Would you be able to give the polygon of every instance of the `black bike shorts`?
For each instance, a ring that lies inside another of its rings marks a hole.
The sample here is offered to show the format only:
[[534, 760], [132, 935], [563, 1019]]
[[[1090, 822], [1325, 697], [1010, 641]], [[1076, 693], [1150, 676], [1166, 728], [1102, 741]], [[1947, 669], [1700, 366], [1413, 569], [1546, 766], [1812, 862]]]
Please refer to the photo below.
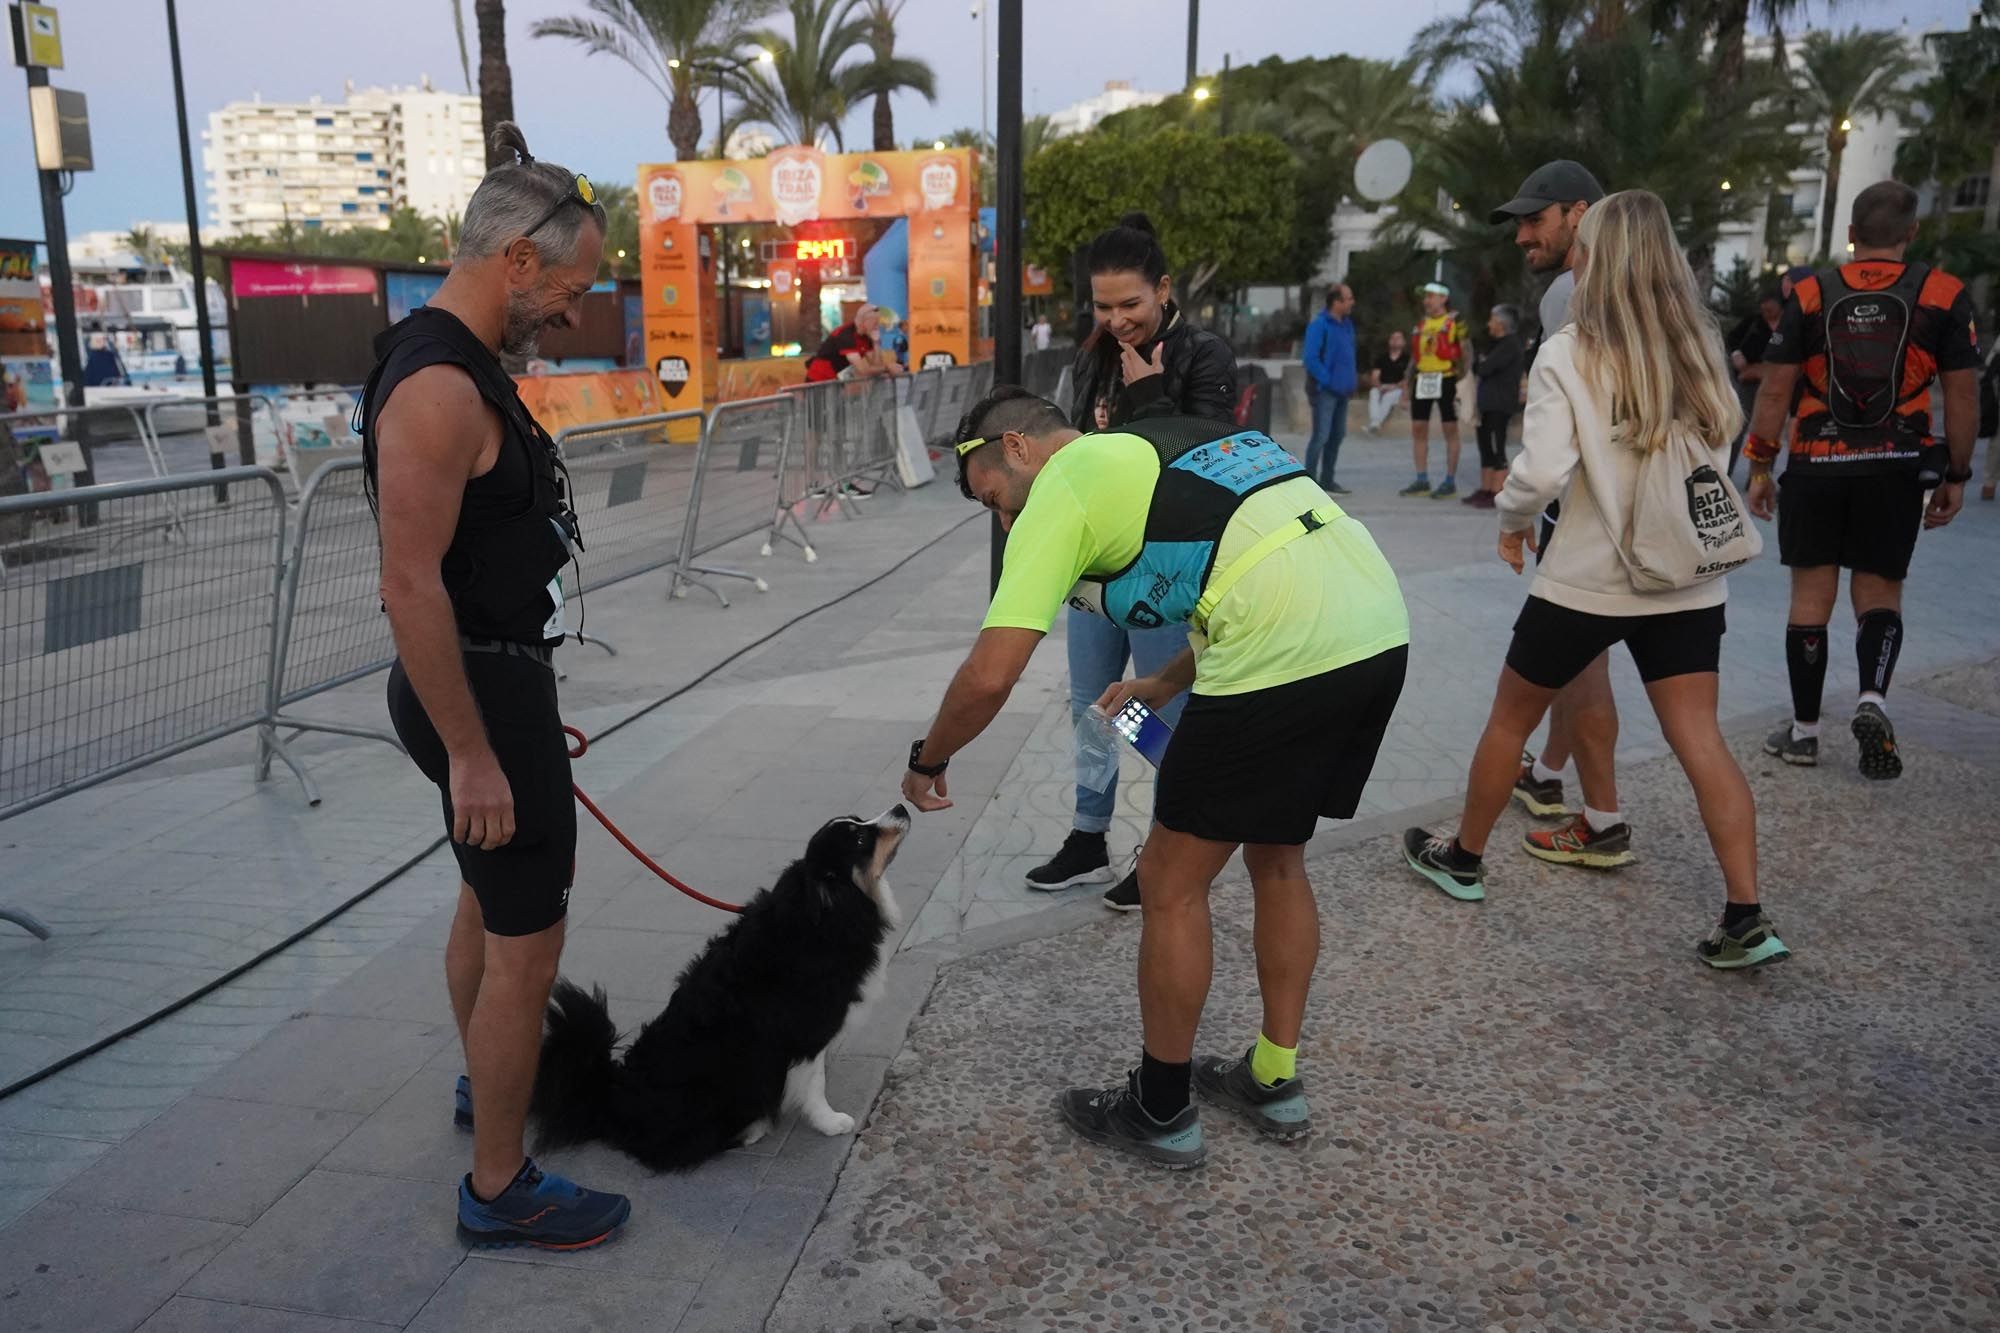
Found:
[[[494, 751], [512, 791], [517, 831], [509, 842], [490, 851], [456, 842], [451, 843], [463, 879], [478, 899], [486, 932], [517, 937], [537, 933], [563, 921], [574, 876], [577, 828], [567, 741], [561, 727], [554, 671], [542, 658], [492, 646], [468, 644], [463, 657], [466, 675]], [[421, 771], [440, 789], [444, 827], [449, 834], [454, 816], [449, 789], [449, 762], [446, 750], [398, 660], [390, 673], [386, 695], [393, 729]]]

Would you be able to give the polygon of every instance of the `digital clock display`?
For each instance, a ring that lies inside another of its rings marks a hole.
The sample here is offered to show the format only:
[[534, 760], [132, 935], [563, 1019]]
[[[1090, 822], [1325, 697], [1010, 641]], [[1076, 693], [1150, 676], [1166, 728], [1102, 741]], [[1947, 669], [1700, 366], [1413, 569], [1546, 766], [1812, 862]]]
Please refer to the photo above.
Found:
[[799, 261], [823, 261], [830, 260], [841, 261], [850, 257], [850, 239], [842, 237], [832, 238], [802, 238], [793, 243], [795, 252], [792, 257]]

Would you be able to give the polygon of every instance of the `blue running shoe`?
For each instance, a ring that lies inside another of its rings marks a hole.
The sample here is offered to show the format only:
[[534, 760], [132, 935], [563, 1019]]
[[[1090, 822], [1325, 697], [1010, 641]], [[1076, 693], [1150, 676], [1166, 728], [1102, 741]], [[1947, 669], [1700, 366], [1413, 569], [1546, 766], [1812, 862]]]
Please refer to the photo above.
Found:
[[454, 1127], [460, 1131], [471, 1132], [474, 1127], [473, 1108], [470, 1089], [469, 1076], [461, 1074], [458, 1078], [455, 1086], [453, 1120]]
[[1169, 1121], [1154, 1120], [1142, 1107], [1136, 1091], [1138, 1070], [1133, 1069], [1125, 1084], [1103, 1090], [1079, 1088], [1066, 1091], [1058, 1100], [1059, 1108], [1068, 1125], [1084, 1139], [1137, 1156], [1171, 1170], [1185, 1170], [1201, 1166], [1207, 1157], [1197, 1109], [1191, 1103]]
[[458, 1194], [458, 1235], [462, 1243], [475, 1248], [506, 1248], [522, 1246], [561, 1251], [587, 1249], [610, 1239], [630, 1215], [630, 1202], [625, 1196], [586, 1189], [558, 1175], [541, 1171], [529, 1158], [505, 1191], [490, 1202], [480, 1202], [472, 1192], [469, 1174], [462, 1179]]

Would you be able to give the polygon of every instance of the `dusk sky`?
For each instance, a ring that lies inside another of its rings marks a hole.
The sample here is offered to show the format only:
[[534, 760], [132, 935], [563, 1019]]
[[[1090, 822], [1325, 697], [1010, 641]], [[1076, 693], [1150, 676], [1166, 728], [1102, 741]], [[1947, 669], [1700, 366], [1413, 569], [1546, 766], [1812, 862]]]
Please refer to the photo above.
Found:
[[[340, 99], [349, 78], [358, 86], [413, 84], [426, 73], [441, 90], [464, 88], [449, 0], [180, 0], [179, 13], [196, 171], [201, 172], [199, 133], [212, 109], [259, 92], [266, 100]], [[58, 0], [68, 65], [51, 82], [88, 96], [96, 171], [78, 176], [66, 211], [71, 232], [126, 228], [138, 220], [184, 218], [163, 3], [153, 0]], [[587, 57], [566, 42], [532, 39], [527, 31], [536, 19], [581, 11], [581, 0], [512, 0], [507, 9], [517, 114], [536, 153], [607, 181], [631, 181], [640, 162], [671, 160], [663, 100], [638, 75], [610, 57]], [[1141, 89], [1171, 90], [1183, 80], [1186, 13], [1181, 0], [1025, 0], [1025, 102], [1030, 114], [1062, 108], [1121, 78]], [[1464, 0], [1357, 3], [1353, 0], [1210, 0], [1202, 6], [1201, 68], [1252, 62], [1273, 54], [1399, 56], [1418, 27]], [[938, 103], [903, 97], [896, 106], [898, 138], [906, 141], [980, 123], [980, 27], [969, 0], [907, 0], [899, 49], [929, 61], [939, 77]], [[0, 78], [14, 82], [0, 102], [0, 235], [39, 238], [42, 232], [22, 74], [9, 67]], [[1968, 0], [1844, 0], [1832, 9], [1838, 25], [1963, 25]], [[867, 145], [870, 109], [864, 105], [849, 119], [849, 145]], [[700, 103], [706, 134], [713, 134], [715, 103], [712, 92]]]

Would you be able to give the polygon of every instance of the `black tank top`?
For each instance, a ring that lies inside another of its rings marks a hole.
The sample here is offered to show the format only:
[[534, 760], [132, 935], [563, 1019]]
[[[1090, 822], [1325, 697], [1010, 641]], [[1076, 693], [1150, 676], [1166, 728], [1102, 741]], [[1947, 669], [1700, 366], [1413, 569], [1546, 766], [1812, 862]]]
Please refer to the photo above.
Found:
[[466, 482], [454, 534], [440, 566], [459, 632], [472, 637], [542, 644], [560, 643], [562, 635], [544, 632], [558, 604], [549, 586], [571, 558], [565, 535], [576, 538], [575, 520], [565, 503], [555, 444], [522, 404], [515, 383], [496, 357], [453, 314], [434, 307], [423, 307], [377, 337], [378, 361], [358, 407], [367, 476], [372, 488], [377, 478], [376, 420], [395, 389], [416, 371], [437, 364], [458, 365], [470, 375], [482, 398], [499, 412], [504, 432], [493, 468]]

